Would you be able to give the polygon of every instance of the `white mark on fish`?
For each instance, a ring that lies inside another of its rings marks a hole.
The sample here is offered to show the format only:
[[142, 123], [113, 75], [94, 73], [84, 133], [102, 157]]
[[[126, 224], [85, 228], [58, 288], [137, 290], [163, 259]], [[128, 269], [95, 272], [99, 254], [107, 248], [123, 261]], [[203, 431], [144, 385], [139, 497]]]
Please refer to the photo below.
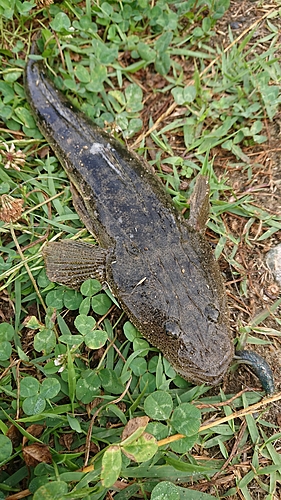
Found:
[[141, 279], [135, 286], [138, 286], [144, 282], [147, 278], [148, 277], [145, 277]]
[[108, 143], [107, 147], [99, 143], [93, 143], [90, 149], [90, 153], [94, 155], [100, 155], [116, 173], [120, 176], [122, 176], [121, 172], [114, 163], [114, 160], [117, 164], [119, 162], [118, 161], [114, 156], [112, 152], [114, 150]]
[[134, 287], [131, 293], [131, 295], [133, 294], [137, 286], [141, 285], [145, 280], [146, 282], [147, 277], [145, 277], [141, 279]]

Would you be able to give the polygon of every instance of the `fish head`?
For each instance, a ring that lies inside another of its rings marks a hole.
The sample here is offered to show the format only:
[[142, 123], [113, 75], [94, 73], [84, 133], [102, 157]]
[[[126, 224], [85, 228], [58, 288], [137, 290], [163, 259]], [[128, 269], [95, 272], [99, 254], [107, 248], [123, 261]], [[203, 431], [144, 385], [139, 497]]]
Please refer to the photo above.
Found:
[[233, 358], [234, 352], [233, 343], [230, 334], [227, 315], [225, 310], [220, 310], [214, 305], [207, 303], [203, 311], [195, 308], [193, 311], [188, 311], [173, 318], [169, 317], [163, 324], [163, 340], [165, 337], [165, 355], [177, 372], [185, 379], [193, 382], [199, 384], [205, 383], [209, 385], [216, 385], [223, 379]]

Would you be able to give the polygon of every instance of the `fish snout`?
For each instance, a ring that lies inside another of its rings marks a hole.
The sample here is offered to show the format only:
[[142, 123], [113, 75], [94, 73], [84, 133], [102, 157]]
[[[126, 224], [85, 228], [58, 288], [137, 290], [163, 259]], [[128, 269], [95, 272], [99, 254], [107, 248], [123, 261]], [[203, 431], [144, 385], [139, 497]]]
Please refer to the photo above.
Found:
[[198, 336], [197, 341], [181, 342], [178, 352], [179, 371], [182, 377], [195, 383], [200, 384], [205, 383], [208, 385], [215, 385], [219, 384], [225, 375], [233, 358], [234, 352], [233, 344], [229, 334], [224, 328], [216, 328], [215, 334], [202, 339]]

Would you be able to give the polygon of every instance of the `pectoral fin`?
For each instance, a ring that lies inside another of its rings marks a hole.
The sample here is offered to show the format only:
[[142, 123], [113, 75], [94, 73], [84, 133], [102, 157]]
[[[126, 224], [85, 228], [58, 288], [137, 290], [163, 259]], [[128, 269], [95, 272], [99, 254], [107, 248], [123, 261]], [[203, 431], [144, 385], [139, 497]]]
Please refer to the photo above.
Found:
[[80, 241], [65, 240], [57, 242], [52, 242], [46, 245], [43, 251], [43, 255], [45, 262], [47, 275], [50, 280], [62, 284], [66, 285], [72, 288], [78, 288], [86, 279], [93, 278], [97, 279], [101, 282], [106, 282], [106, 268], [105, 264], [108, 251], [99, 247]]
[[199, 175], [196, 182], [192, 195], [190, 199], [190, 216], [188, 221], [191, 226], [196, 230], [203, 233], [205, 230], [209, 215], [209, 210], [210, 206], [209, 201], [209, 185], [208, 180], [205, 176]]

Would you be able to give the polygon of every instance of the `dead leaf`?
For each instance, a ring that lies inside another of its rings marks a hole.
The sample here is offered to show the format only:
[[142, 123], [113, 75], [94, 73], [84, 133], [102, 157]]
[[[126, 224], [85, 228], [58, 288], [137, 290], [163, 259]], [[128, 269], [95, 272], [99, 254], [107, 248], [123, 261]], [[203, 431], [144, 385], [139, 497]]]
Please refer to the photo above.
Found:
[[[28, 433], [37, 438], [39, 438], [42, 434], [45, 427], [44, 425], [35, 424], [31, 424], [26, 430]], [[27, 443], [29, 439], [27, 437], [23, 437], [23, 447]]]
[[65, 446], [68, 451], [72, 450], [71, 449], [71, 446], [73, 442], [74, 438], [74, 433], [70, 433], [68, 434], [64, 434], [61, 436], [60, 437], [59, 442], [60, 444]]
[[40, 443], [34, 443], [31, 445], [27, 446], [23, 448], [23, 458], [27, 466], [35, 467], [36, 466], [40, 463], [44, 462], [45, 463], [51, 464], [52, 462], [52, 457], [48, 446]]
[[141, 416], [143, 417], [137, 417], [132, 419], [128, 422], [124, 428], [121, 439], [121, 441], [123, 441], [136, 432], [139, 428], [143, 428], [143, 432], [144, 431], [149, 421], [149, 417], [145, 416]]
[[43, 159], [48, 156], [48, 155], [50, 152], [50, 148], [49, 146], [45, 146], [43, 147], [38, 151], [38, 155], [39, 155], [41, 159]]
[[6, 436], [10, 439], [12, 443], [14, 448], [18, 446], [21, 442], [22, 435], [17, 427], [13, 425], [11, 425], [8, 430], [6, 434]]

